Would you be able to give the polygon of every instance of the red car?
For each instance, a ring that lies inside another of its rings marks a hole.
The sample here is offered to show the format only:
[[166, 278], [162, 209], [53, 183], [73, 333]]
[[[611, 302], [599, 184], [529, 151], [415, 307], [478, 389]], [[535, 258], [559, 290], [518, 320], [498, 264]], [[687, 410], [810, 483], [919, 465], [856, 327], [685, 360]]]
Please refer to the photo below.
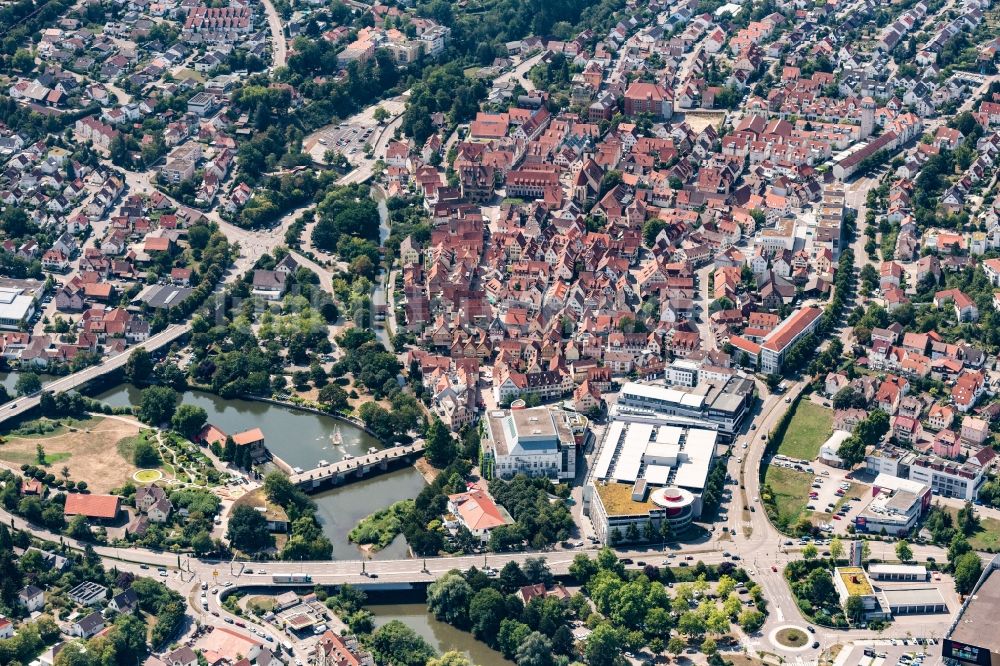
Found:
[[842, 520], [842, 517], [839, 515], [834, 515], [833, 518], [834, 520], [838, 520], [838, 521]]
[[246, 626], [244, 622], [240, 621], [236, 621], [235, 624], [237, 626], [243, 628]]

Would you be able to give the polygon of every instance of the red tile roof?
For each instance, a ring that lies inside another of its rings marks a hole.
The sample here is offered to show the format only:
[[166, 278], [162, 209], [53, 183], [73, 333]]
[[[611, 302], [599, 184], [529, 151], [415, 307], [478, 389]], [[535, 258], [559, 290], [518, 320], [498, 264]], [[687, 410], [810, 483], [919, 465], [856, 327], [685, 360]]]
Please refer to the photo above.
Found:
[[811, 307], [806, 307], [797, 311], [779, 325], [763, 342], [762, 347], [769, 350], [777, 352], [781, 351], [805, 329], [818, 319], [823, 314], [819, 308]]
[[120, 498], [112, 495], [91, 495], [74, 493], [67, 495], [64, 512], [66, 516], [81, 515], [91, 518], [111, 519], [118, 515]]

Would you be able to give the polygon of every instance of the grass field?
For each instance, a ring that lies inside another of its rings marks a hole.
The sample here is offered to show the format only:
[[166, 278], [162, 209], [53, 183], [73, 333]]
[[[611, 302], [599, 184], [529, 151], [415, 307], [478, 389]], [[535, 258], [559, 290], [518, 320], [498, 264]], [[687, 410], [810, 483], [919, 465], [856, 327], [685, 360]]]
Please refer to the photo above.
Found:
[[[996, 552], [1000, 551], [1000, 520], [979, 515], [980, 523], [980, 530], [967, 539], [974, 550], [992, 552]], [[951, 515], [956, 524], [957, 520], [958, 509], [948, 506], [944, 507]]]
[[797, 406], [787, 429], [778, 448], [778, 453], [803, 460], [812, 460], [816, 458], [822, 444], [833, 434], [833, 411], [804, 399], [799, 402]]
[[773, 466], [767, 469], [765, 476], [765, 484], [770, 487], [774, 495], [774, 504], [777, 510], [777, 516], [778, 522], [790, 527], [795, 525], [798, 520], [806, 511], [810, 486], [813, 477], [806, 473]]
[[26, 437], [8, 436], [5, 443], [0, 446], [0, 460], [18, 465], [26, 463], [34, 464], [36, 460], [36, 445], [41, 444], [45, 451], [47, 464], [52, 472], [58, 476], [63, 465], [69, 468], [71, 481], [86, 481], [93, 492], [101, 493], [121, 485], [130, 478], [137, 469], [132, 463], [119, 455], [116, 444], [122, 438], [134, 436], [138, 431], [137, 427], [129, 423], [113, 419], [94, 419], [86, 422], [86, 427], [75, 431], [65, 428], [47, 435]]

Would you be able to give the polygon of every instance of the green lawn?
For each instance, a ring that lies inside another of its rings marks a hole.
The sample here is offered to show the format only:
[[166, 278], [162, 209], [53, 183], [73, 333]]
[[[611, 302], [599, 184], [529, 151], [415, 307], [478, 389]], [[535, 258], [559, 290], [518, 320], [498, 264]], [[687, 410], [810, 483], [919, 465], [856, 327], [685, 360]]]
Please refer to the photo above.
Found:
[[791, 457], [803, 460], [812, 460], [817, 457], [821, 446], [833, 433], [833, 411], [816, 404], [804, 398], [798, 404], [783, 438], [778, 447], [778, 453]]
[[[5, 453], [4, 459], [12, 463], [37, 465], [37, 454], [33, 452], [26, 452], [10, 451]], [[68, 452], [56, 452], [50, 453], [46, 452], [44, 466], [47, 467], [66, 461], [73, 455]]]
[[769, 486], [774, 494], [774, 503], [777, 513], [776, 520], [780, 523], [788, 527], [794, 526], [805, 512], [808, 502], [809, 490], [813, 476], [806, 473], [773, 466], [767, 469], [765, 476], [765, 485]]
[[[980, 523], [980, 530], [967, 539], [974, 550], [994, 553], [1000, 551], [1000, 520], [979, 515]], [[957, 522], [958, 509], [951, 507], [944, 507], [952, 516], [953, 520]]]

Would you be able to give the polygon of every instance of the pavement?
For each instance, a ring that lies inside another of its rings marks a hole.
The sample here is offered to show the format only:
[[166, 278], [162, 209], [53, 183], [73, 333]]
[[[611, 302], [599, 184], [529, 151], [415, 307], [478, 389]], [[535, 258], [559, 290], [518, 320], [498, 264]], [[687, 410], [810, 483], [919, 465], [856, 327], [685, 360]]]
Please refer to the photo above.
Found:
[[262, 0], [263, 5], [272, 39], [272, 52], [273, 60], [272, 69], [285, 66], [287, 59], [287, 46], [283, 27], [279, 16], [271, 0]]

